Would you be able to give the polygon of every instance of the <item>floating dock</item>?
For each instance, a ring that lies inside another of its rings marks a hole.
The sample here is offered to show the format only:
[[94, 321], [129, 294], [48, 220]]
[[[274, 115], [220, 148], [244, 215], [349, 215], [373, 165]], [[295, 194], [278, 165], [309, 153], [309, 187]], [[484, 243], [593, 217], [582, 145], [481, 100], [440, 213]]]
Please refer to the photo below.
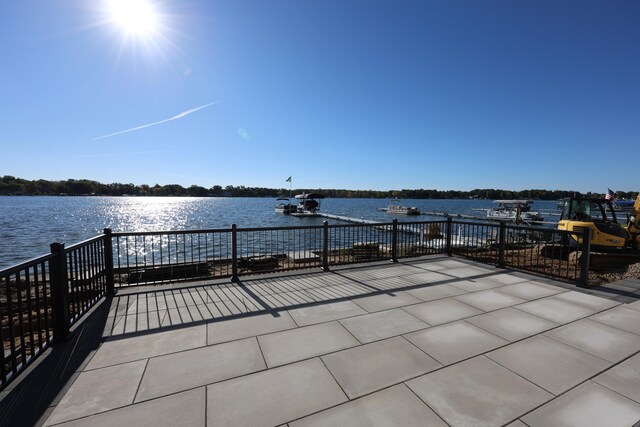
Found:
[[325, 218], [337, 220], [347, 222], [362, 224], [380, 224], [380, 222], [378, 221], [362, 219], [363, 218], [356, 218], [350, 217], [331, 214], [326, 213], [322, 212], [318, 212], [317, 215]]

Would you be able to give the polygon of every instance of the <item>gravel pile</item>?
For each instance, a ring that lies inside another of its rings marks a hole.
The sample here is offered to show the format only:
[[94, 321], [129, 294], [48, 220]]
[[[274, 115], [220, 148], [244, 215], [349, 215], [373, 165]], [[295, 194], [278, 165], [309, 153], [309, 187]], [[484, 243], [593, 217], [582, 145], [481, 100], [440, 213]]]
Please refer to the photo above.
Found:
[[612, 271], [604, 273], [598, 273], [590, 272], [589, 279], [589, 283], [592, 285], [596, 285], [614, 282], [619, 280], [628, 279], [640, 279], [640, 263], [636, 263], [628, 266], [617, 271]]

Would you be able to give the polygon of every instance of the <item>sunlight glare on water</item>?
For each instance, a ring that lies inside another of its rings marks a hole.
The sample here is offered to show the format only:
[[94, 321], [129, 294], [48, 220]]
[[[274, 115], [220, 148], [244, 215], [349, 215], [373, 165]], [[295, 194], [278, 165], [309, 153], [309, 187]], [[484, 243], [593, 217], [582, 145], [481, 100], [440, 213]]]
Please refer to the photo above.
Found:
[[[202, 206], [203, 199], [193, 198], [159, 197], [137, 197], [135, 198], [117, 198], [115, 203], [105, 207], [104, 212], [107, 223], [111, 224], [115, 231], [123, 231], [127, 230], [146, 231], [184, 230]], [[215, 209], [215, 203], [208, 207]]]
[[[104, 228], [111, 228], [113, 232], [165, 231], [173, 230], [228, 229], [234, 223], [239, 227], [264, 227], [321, 226], [325, 218], [298, 218], [275, 213], [273, 208], [276, 202], [275, 198], [243, 198], [151, 197], [35, 197], [6, 196], [0, 198], [0, 269], [49, 252], [49, 245], [54, 242], [64, 242], [68, 246], [102, 233]], [[396, 219], [403, 221], [427, 220], [434, 218], [424, 217], [389, 216], [378, 209], [388, 205], [389, 201], [382, 199], [324, 199], [321, 212], [387, 222]], [[473, 208], [489, 208], [493, 202], [487, 200], [404, 200], [403, 204], [419, 207], [423, 211], [434, 211], [477, 215]], [[554, 201], [535, 201], [536, 209], [552, 209], [555, 205]], [[331, 224], [337, 221], [327, 220]]]

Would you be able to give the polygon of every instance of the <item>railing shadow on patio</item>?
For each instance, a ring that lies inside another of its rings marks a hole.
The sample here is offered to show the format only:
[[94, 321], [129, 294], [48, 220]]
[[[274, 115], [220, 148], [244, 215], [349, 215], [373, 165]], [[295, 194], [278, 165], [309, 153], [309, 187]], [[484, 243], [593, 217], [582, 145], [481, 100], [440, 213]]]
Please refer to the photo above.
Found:
[[[213, 283], [197, 282], [185, 283], [179, 288], [152, 289], [139, 292], [131, 292], [114, 298], [105, 327], [105, 337], [112, 339], [123, 339], [141, 334], [267, 313], [277, 316], [279, 311], [296, 309], [350, 300], [382, 294], [393, 295], [397, 292], [452, 283], [462, 279], [471, 281], [501, 274], [508, 270], [483, 271], [478, 274], [464, 277], [449, 275], [444, 270], [436, 271], [423, 267], [425, 263], [451, 260], [446, 256], [432, 256], [413, 260], [401, 261], [395, 264], [379, 263], [361, 266], [349, 266], [324, 272], [308, 271], [280, 276], [249, 278], [235, 282], [217, 281]], [[409, 282], [393, 274], [394, 268], [411, 268], [415, 270], [414, 274], [432, 275], [431, 279]], [[386, 271], [386, 277], [367, 276], [367, 271]]]
[[[0, 414], [0, 425], [30, 426], [39, 424], [48, 416], [49, 412], [105, 340], [118, 340], [214, 322], [265, 314], [278, 317], [281, 311], [326, 304], [399, 291], [444, 284], [461, 278], [440, 273], [446, 279], [421, 284], [372, 286], [357, 277], [367, 270], [388, 270], [398, 266], [414, 267], [416, 273], [433, 271], [414, 265], [409, 261], [396, 264], [381, 263], [362, 266], [348, 266], [342, 270], [322, 272], [310, 271], [277, 277], [263, 277], [232, 283], [228, 282], [206, 283], [200, 282], [184, 283], [178, 288], [153, 289], [124, 293], [118, 296], [108, 295], [86, 313], [84, 317], [72, 326], [65, 341], [59, 341], [45, 349], [41, 357], [27, 367], [3, 392]], [[445, 256], [433, 256], [428, 259], [422, 258], [419, 262], [450, 260]], [[496, 272], [466, 278], [491, 276], [500, 272]], [[204, 303], [196, 304], [198, 297]]]
[[[373, 277], [339, 270], [338, 266], [374, 266], [374, 262], [384, 262], [390, 272], [394, 265], [411, 265], [398, 260], [417, 257], [447, 259], [453, 255], [501, 267], [511, 267], [550, 275], [575, 282], [584, 278], [588, 263], [589, 238], [585, 235], [581, 246], [572, 252], [566, 246], [570, 236], [557, 230], [535, 229], [508, 225], [457, 221], [442, 221], [347, 225], [252, 229], [200, 230], [136, 233], [112, 233], [106, 228], [104, 234], [67, 247], [59, 243], [51, 244], [51, 253], [0, 271], [0, 339], [3, 343], [4, 358], [0, 366], [0, 389], [7, 399], [3, 401], [3, 411], [34, 390], [41, 391], [27, 399], [45, 410], [55, 396], [54, 389], [67, 383], [84, 361], [106, 336], [116, 339], [168, 329], [263, 313], [277, 315], [278, 311], [445, 283], [460, 277], [442, 275], [428, 284], [413, 282], [402, 284], [390, 277]], [[256, 276], [263, 273], [286, 273], [321, 268], [326, 272], [312, 275], [300, 274], [288, 278]], [[28, 369], [35, 371], [20, 381], [22, 372]], [[79, 322], [89, 312], [92, 318]], [[33, 416], [21, 413], [26, 421]], [[50, 356], [40, 360], [39, 356], [46, 353]]]

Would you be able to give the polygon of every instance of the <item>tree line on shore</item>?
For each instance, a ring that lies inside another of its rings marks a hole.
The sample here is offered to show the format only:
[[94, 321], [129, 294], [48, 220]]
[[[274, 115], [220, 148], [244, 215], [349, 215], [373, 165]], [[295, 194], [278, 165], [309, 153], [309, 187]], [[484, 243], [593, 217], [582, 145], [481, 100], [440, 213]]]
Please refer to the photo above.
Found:
[[[6, 175], [0, 178], [0, 195], [85, 195], [108, 196], [176, 196], [207, 197], [277, 197], [283, 194], [288, 194], [289, 190], [283, 188], [277, 189], [271, 188], [236, 186], [229, 185], [224, 187], [216, 185], [209, 188], [193, 185], [186, 188], [177, 184], [151, 186], [144, 184], [140, 185], [116, 183], [106, 184], [84, 179], [79, 180], [71, 179], [62, 181], [28, 180]], [[422, 189], [411, 189], [380, 191], [374, 190], [320, 189], [295, 189], [293, 194], [319, 192], [329, 198], [387, 198], [420, 199], [520, 199], [555, 200], [581, 193], [573, 191], [532, 189], [517, 191], [494, 189], [476, 189], [469, 191]], [[619, 192], [615, 193], [618, 199], [635, 199], [637, 192]], [[603, 197], [602, 193], [588, 193], [581, 195], [589, 197]]]

